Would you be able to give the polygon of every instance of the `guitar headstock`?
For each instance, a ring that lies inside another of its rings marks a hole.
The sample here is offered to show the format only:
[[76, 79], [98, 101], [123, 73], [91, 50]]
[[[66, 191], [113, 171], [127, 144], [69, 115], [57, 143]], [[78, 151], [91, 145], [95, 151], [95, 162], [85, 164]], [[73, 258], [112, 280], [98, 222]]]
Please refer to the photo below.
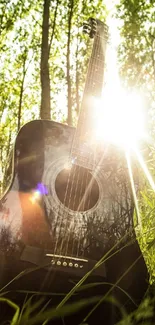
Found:
[[104, 23], [97, 19], [91, 18], [89, 18], [88, 21], [84, 22], [83, 27], [83, 33], [88, 34], [90, 38], [94, 38], [96, 34], [98, 31], [99, 29], [100, 33], [103, 33], [104, 34], [104, 38], [107, 39], [108, 39], [108, 26]]

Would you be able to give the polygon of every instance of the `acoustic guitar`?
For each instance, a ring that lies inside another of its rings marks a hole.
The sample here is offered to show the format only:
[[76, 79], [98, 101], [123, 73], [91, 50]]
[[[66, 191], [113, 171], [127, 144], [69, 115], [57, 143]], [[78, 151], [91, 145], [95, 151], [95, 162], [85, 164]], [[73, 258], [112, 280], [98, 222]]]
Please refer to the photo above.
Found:
[[[28, 123], [22, 127], [17, 137], [13, 151], [11, 182], [0, 203], [1, 237], [1, 286], [9, 282], [13, 277], [26, 268], [34, 268], [34, 271], [11, 283], [8, 288], [12, 290], [23, 289], [28, 290], [44, 290], [62, 292], [62, 286], [66, 293], [72, 288], [73, 283], [67, 279], [75, 279], [74, 284], [88, 272], [92, 271], [89, 278], [92, 283], [98, 279], [108, 283], [100, 286], [102, 295], [106, 293], [111, 287], [110, 283], [114, 284], [113, 293], [120, 302], [132, 309], [136, 305], [117, 287], [119, 286], [128, 292], [137, 304], [141, 299], [147, 287], [147, 269], [136, 239], [133, 222], [134, 204], [125, 156], [123, 151], [116, 149], [112, 144], [98, 143], [94, 139], [92, 109], [94, 97], [101, 97], [105, 65], [105, 56], [108, 34], [108, 27], [99, 20], [91, 18], [84, 26], [84, 30], [93, 40], [93, 46], [88, 68], [85, 86], [77, 128], [47, 120], [36, 120]], [[114, 324], [117, 318], [110, 312], [107, 317], [107, 306], [98, 313], [98, 323], [96, 323], [96, 316], [89, 319], [89, 324], [105, 324]], [[81, 318], [74, 318], [74, 324], [80, 324]], [[87, 294], [95, 296], [97, 291], [93, 290]], [[6, 176], [9, 181], [9, 172]]]

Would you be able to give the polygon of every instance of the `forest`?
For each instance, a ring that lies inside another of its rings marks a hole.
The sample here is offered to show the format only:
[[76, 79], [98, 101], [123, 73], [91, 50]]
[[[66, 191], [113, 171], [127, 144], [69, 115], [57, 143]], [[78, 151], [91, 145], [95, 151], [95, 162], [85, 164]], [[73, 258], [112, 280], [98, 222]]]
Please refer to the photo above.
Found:
[[[106, 56], [102, 73], [103, 81], [103, 101], [110, 103], [113, 107], [109, 112], [108, 119], [104, 122], [102, 113], [98, 117], [99, 122], [98, 129], [107, 129], [115, 147], [125, 151], [134, 204], [133, 221], [135, 225], [138, 219], [138, 225], [135, 229], [137, 240], [147, 266], [149, 277], [149, 285], [154, 289], [155, 279], [155, 223], [154, 219], [155, 203], [154, 193], [155, 189], [155, 108], [155, 0], [38, 0], [1, 0], [0, 5], [0, 140], [0, 197], [2, 198], [7, 191], [12, 178], [13, 170], [14, 145], [22, 127], [30, 121], [51, 120], [55, 122], [62, 123], [70, 128], [76, 128], [79, 124], [82, 109], [83, 97], [87, 90], [86, 86], [91, 75], [91, 56], [94, 36], [83, 31], [83, 24], [88, 29], [88, 22], [91, 17], [107, 25], [106, 46]], [[150, 324], [149, 319], [153, 314], [153, 308], [155, 296], [144, 299], [134, 319], [129, 316], [117, 324]], [[140, 185], [136, 191], [128, 158], [127, 143], [125, 142], [129, 137], [134, 149], [132, 155], [138, 171], [137, 178]], [[137, 95], [145, 111], [142, 121], [145, 125], [145, 137], [140, 138], [140, 150], [135, 149], [136, 138], [141, 126], [141, 116], [136, 116]], [[16, 325], [22, 325], [31, 324], [28, 316], [23, 323], [17, 307], [11, 302], [12, 306], [16, 311], [9, 324]], [[47, 324], [49, 317], [57, 317], [53, 308], [52, 313], [45, 311], [45, 318], [40, 318], [43, 323], [38, 323], [39, 318], [32, 318], [32, 324]], [[120, 123], [121, 118], [120, 113], [124, 116], [128, 123], [122, 127]], [[124, 171], [117, 174], [120, 178], [117, 183], [123, 179]], [[92, 119], [88, 119], [88, 127], [92, 130]], [[129, 113], [124, 110], [124, 106], [129, 106]], [[5, 300], [0, 290], [0, 301]], [[130, 103], [129, 94], [135, 94]], [[115, 167], [111, 159], [111, 168]], [[46, 187], [41, 190], [46, 194]], [[39, 307], [34, 305], [34, 312]], [[88, 325], [86, 319], [82, 324]], [[92, 137], [89, 131], [87, 137]], [[65, 309], [61, 312], [67, 315]], [[81, 308], [80, 302], [77, 308]], [[122, 133], [118, 133], [120, 128]], [[122, 101], [123, 112], [121, 106]]]

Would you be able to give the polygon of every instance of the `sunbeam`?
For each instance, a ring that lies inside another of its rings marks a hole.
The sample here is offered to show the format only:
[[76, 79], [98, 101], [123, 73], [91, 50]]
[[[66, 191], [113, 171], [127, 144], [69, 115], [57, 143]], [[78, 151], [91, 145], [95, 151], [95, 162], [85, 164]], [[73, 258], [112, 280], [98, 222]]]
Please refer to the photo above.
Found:
[[142, 156], [139, 151], [139, 149], [138, 151], [135, 147], [134, 150], [137, 156], [139, 162], [145, 174], [150, 185], [154, 192], [155, 190], [155, 184], [153, 179], [150, 173], [144, 160]]
[[129, 151], [126, 151], [126, 157], [128, 168], [130, 179], [132, 191], [135, 205], [135, 209], [137, 217], [138, 224], [137, 224], [140, 228], [140, 230], [142, 230], [142, 226], [140, 213], [139, 210], [137, 197], [135, 187], [133, 176], [131, 165]]

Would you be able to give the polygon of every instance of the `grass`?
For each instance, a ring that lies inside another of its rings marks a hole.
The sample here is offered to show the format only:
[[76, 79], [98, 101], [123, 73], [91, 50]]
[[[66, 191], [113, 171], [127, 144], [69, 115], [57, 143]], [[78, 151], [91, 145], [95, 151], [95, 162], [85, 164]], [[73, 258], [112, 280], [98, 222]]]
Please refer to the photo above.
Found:
[[[56, 293], [35, 291], [19, 290], [15, 292], [19, 294], [24, 292], [25, 298], [22, 304], [18, 304], [8, 298], [10, 294], [9, 287], [13, 282], [15, 282], [26, 274], [34, 271], [38, 268], [23, 271], [3, 287], [0, 291], [0, 300], [1, 304], [7, 304], [12, 310], [12, 316], [7, 324], [16, 325], [28, 325], [43, 324], [41, 325], [55, 324], [55, 320], [59, 319], [62, 325], [66, 324], [63, 318], [69, 315], [72, 315], [73, 325], [76, 318], [76, 314], [89, 306], [91, 307], [87, 315], [83, 318], [83, 322], [77, 325], [84, 325], [89, 324], [90, 317], [97, 307], [104, 302], [115, 307], [121, 316], [119, 321], [115, 323], [118, 325], [131, 325], [140, 324], [147, 325], [154, 324], [153, 320], [155, 316], [154, 309], [155, 302], [154, 289], [153, 285], [138, 307], [132, 297], [132, 296], [119, 285], [122, 280], [138, 261], [136, 259], [123, 273], [115, 283], [109, 283], [104, 281], [91, 283], [85, 283], [95, 269], [119, 252], [119, 250], [113, 251], [114, 247], [98, 261], [92, 270], [91, 270], [80, 279], [66, 295], [62, 293], [61, 295]], [[108, 289], [105, 295], [95, 295], [91, 297], [77, 299], [73, 302], [70, 302], [71, 297], [77, 294], [77, 298], [79, 293], [86, 292], [90, 289], [100, 288], [107, 285]], [[111, 293], [117, 288], [134, 306], [134, 310], [130, 312], [127, 311], [126, 307], [117, 300]], [[54, 307], [52, 307], [53, 303], [53, 297], [58, 295], [62, 296], [60, 302]], [[99, 319], [97, 319], [96, 325], [100, 325]]]
[[[140, 305], [134, 312], [127, 314], [124, 307], [119, 304], [118, 301], [111, 296], [104, 297], [98, 296], [92, 297], [88, 299], [82, 299], [74, 303], [69, 303], [65, 304], [63, 299], [61, 303], [55, 308], [50, 308], [51, 298], [44, 304], [44, 296], [39, 296], [43, 294], [39, 292], [36, 295], [32, 294], [28, 299], [28, 293], [22, 308], [9, 299], [4, 297], [0, 297], [0, 302], [7, 304], [11, 307], [14, 311], [12, 318], [8, 324], [15, 325], [30, 325], [41, 324], [43, 325], [48, 324], [48, 320], [54, 320], [58, 318], [60, 319], [79, 311], [85, 307], [89, 305], [99, 304], [104, 300], [118, 307], [121, 312], [122, 318], [116, 325], [127, 325], [144, 324], [146, 325], [153, 324], [152, 322], [154, 315], [155, 297], [148, 296], [144, 298]], [[81, 324], [89, 324], [87, 315]], [[33, 298], [38, 294], [38, 298], [36, 302], [32, 302]], [[90, 286], [102, 285], [99, 283], [95, 283]], [[87, 289], [87, 285], [84, 289], [81, 285], [80, 291], [81, 290]], [[65, 302], [66, 301], [68, 294], [65, 298]], [[39, 308], [41, 308], [39, 312], [38, 311]], [[100, 324], [99, 322], [95, 324]]]

